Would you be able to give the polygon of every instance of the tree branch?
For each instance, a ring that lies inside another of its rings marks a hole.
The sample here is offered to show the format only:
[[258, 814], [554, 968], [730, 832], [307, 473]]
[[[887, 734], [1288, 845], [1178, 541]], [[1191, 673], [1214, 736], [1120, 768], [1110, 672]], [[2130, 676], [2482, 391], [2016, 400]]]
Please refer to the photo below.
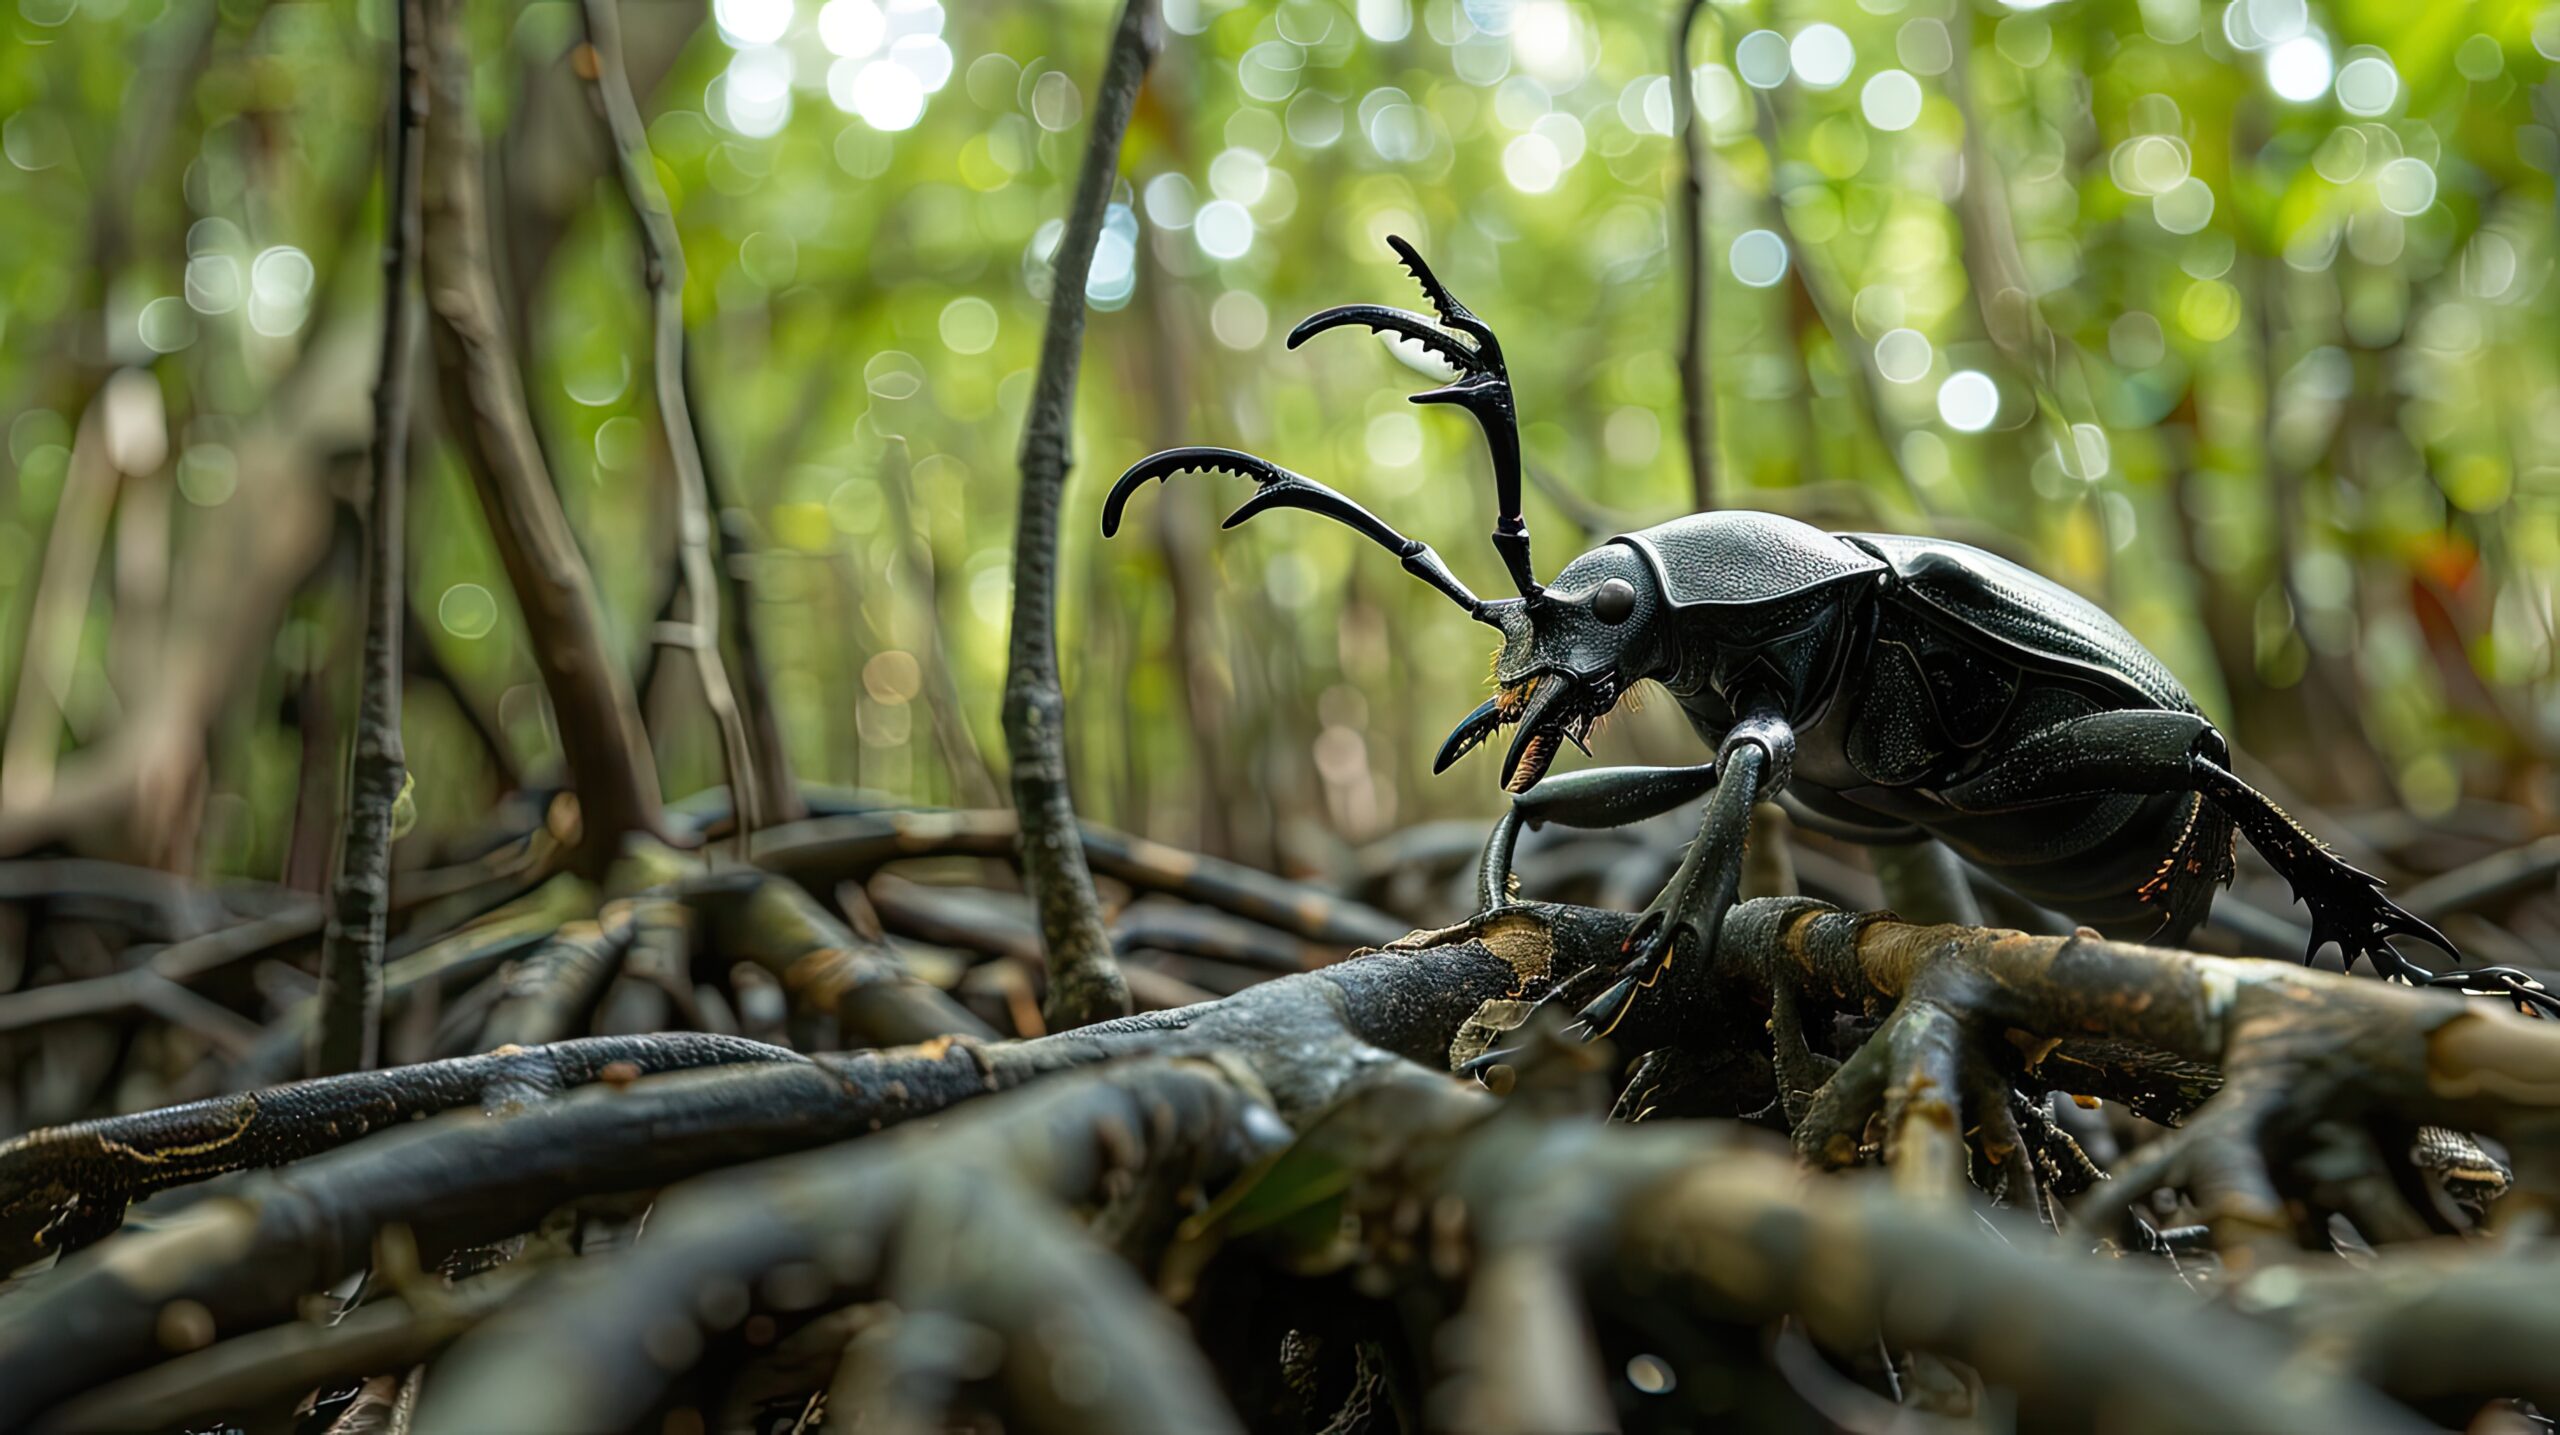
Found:
[[683, 304], [686, 264], [669, 203], [658, 181], [645, 130], [624, 66], [615, 0], [583, 0], [582, 9], [591, 53], [585, 59], [619, 163], [622, 190], [640, 236], [645, 282], [651, 297], [655, 394], [676, 480], [679, 563], [687, 596], [687, 638], [705, 702], [719, 731], [737, 827], [743, 835], [766, 825], [769, 794], [721, 653], [721, 587], [713, 550], [713, 515], [700, 438], [690, 404]]
[[282, 1164], [347, 1144], [369, 1133], [456, 1108], [534, 1100], [595, 1081], [617, 1063], [639, 1075], [714, 1065], [805, 1061], [786, 1049], [736, 1039], [694, 1035], [600, 1037], [531, 1048], [502, 1047], [485, 1055], [329, 1077], [122, 1116], [40, 1130], [0, 1145], [0, 1269], [23, 1264], [46, 1251], [77, 1246], [115, 1228], [128, 1201], [228, 1172]]
[[623, 668], [608, 649], [592, 579], [547, 473], [506, 335], [507, 321], [490, 261], [482, 156], [460, 0], [429, 0], [425, 16], [433, 78], [423, 177], [424, 273], [449, 434], [469, 470], [529, 631], [530, 647], [559, 723], [564, 759], [580, 810], [579, 868], [601, 874], [627, 834], [664, 835], [657, 772]]
[[97, 573], [123, 477], [111, 454], [112, 409], [123, 407], [135, 381], [147, 388], [156, 382], [142, 371], [120, 371], [101, 387], [84, 414], [74, 439], [66, 478], [55, 506], [24, 635], [19, 680], [0, 745], [0, 809], [21, 811], [41, 805], [52, 795], [54, 772], [62, 740], [61, 726], [74, 681]]
[[1684, 300], [1680, 363], [1687, 456], [1695, 512], [1715, 509], [1715, 401], [1709, 359], [1712, 272], [1706, 260], [1709, 220], [1705, 185], [1708, 138], [1700, 133], [1691, 73], [1693, 31], [1706, 0], [1685, 0], [1673, 29], [1670, 87], [1674, 133], [1680, 143], [1682, 163], [1674, 238], [1679, 247]]
[[892, 556], [902, 585], [923, 612], [909, 639], [918, 647], [927, 713], [937, 748], [949, 776], [954, 802], [966, 806], [988, 805], [1000, 800], [985, 758], [969, 726], [953, 675], [955, 669], [944, 633], [940, 595], [942, 577], [928, 533], [914, 503], [909, 448], [903, 436], [890, 436], [885, 442], [877, 474], [886, 522], [899, 539]]
[[[648, 1369], [658, 1314], [687, 1310], [650, 1292], [710, 1288], [795, 1269], [813, 1239], [818, 1281], [791, 1310], [861, 1296], [879, 1272], [1013, 1251], [1009, 1229], [1064, 1235], [1043, 1217], [976, 1222], [964, 1173], [1029, 1182], [1051, 1202], [1165, 1192], [1180, 1176], [1151, 1153], [1197, 1150], [1189, 1110], [1256, 1144], [1255, 1106], [1303, 1133], [1298, 1148], [1185, 1227], [1183, 1271], [1247, 1237], [1306, 1275], [1349, 1260], [1455, 1282], [1563, 1209], [1577, 1214], [1545, 1256], [1495, 1281], [1574, 1279], [1622, 1322], [1678, 1312], [1751, 1326], [1786, 1311], [1835, 1350], [1884, 1340], [1961, 1359], [2065, 1412], [2152, 1398], [2122, 1388], [2125, 1371], [2185, 1369], [2210, 1379], [2215, 1411], [2244, 1416], [2281, 1396], [2214, 1373], [2265, 1341], [2203, 1312], [2132, 1319], [2133, 1282], [2090, 1290], [2087, 1270], [1983, 1241], [1971, 1210], [1800, 1184], [1790, 1164], [1687, 1123], [1595, 1130], [1597, 1050], [1519, 1064], [1505, 1120], [1485, 1095], [1436, 1075], [1552, 990], [1566, 1007], [1610, 974], [1632, 918], [1586, 908], [1521, 906], [1212, 1003], [1015, 1043], [956, 1040], [810, 1060], [739, 1042], [748, 1064], [606, 1084], [497, 1117], [457, 1111], [224, 1187], [222, 1200], [164, 1198], [156, 1215], [0, 1302], [0, 1424], [20, 1423], [76, 1391], [160, 1359], [163, 1311], [193, 1301], [223, 1334], [291, 1319], [296, 1300], [367, 1263], [376, 1235], [397, 1224], [438, 1253], [524, 1231], [566, 1200], [656, 1186], [733, 1162], [836, 1141], [1106, 1061], [1113, 1074], [989, 1108], [905, 1141], [742, 1174], [671, 1204], [650, 1242], [524, 1306], [524, 1323], [477, 1342], [489, 1378], [458, 1385], [448, 1415], [522, 1384], [524, 1372], [599, 1371], [613, 1402], [653, 1400], [672, 1372]], [[2431, 1121], [2500, 1134], [2518, 1152], [2521, 1195], [2548, 1199], [2560, 1180], [2548, 1157], [2560, 1111], [2560, 1027], [2368, 979], [2100, 941], [1913, 924], [1769, 898], [1730, 914], [1715, 959], [1680, 961], [1617, 1030], [1635, 1051], [1729, 1042], [1791, 992], [1807, 1004], [1887, 1012], [1876, 1073], [1849, 1062], [1823, 1088], [1849, 1146], [1823, 1140], [1820, 1109], [1797, 1138], [1837, 1160], [1878, 1113], [1898, 1186], [1938, 1196], [1963, 1172], [1967, 1140], [1998, 1135], [1959, 1066], [1977, 1044], [2008, 1054], [2004, 1079], [2104, 1094], [2185, 1124], [2170, 1152], [2212, 1155], [2201, 1175], [2225, 1172], [2237, 1137], [2283, 1153], [2323, 1125]], [[408, 1106], [348, 1107], [369, 1086], [410, 1082], [434, 1105], [517, 1100], [511, 1072], [565, 1072], [576, 1044], [304, 1085], [240, 1106], [183, 1109], [26, 1138], [11, 1149], [30, 1175], [54, 1168], [54, 1215], [102, 1160], [114, 1190], [167, 1163], [184, 1180], [191, 1147], [233, 1151], [243, 1109], [276, 1151], [323, 1151]], [[2036, 1311], [2040, 1357], [1973, 1317], [1990, 1298], [1939, 1300], [1952, 1266], [1969, 1289], [2013, 1291]], [[891, 1297], [1007, 1331], [1015, 1318], [937, 1279]], [[1866, 1251], [1843, 1272], [1699, 1259], [1700, 1255]], [[2341, 1417], [2377, 1409], [2347, 1382], [2313, 1394]], [[1116, 1305], [1071, 1329], [1114, 1344], [1130, 1331]], [[2118, 1201], [2180, 1172], [2138, 1157]], [[2216, 1210], [2199, 1181], [2209, 1220], [2254, 1244], [2243, 1210]], [[2484, 1360], [2465, 1376], [2493, 1394], [2514, 1367]], [[1104, 1219], [1101, 1230], [1141, 1234], [1162, 1252], [1164, 1226]], [[1495, 1304], [1492, 1340], [1532, 1339]], [[46, 1151], [92, 1153], [89, 1166], [59, 1167]], [[2142, 1360], [2098, 1369], [2131, 1339]], [[1094, 1108], [1144, 1093], [1136, 1113]]]
[[[1091, 869], [1142, 892], [1174, 896], [1339, 948], [1391, 943], [1409, 931], [1411, 924], [1376, 908], [1248, 866], [1180, 849], [1087, 822], [1077, 823], [1078, 844]], [[763, 833], [751, 856], [760, 868], [816, 884], [862, 878], [889, 862], [933, 856], [1003, 857], [1014, 851], [1020, 824], [1009, 811], [944, 811], [917, 809], [815, 817]]]
[[[455, 1400], [435, 1411], [423, 1430], [471, 1431], [499, 1424], [615, 1429], [646, 1416], [671, 1374], [648, 1355], [666, 1313], [695, 1308], [691, 1293], [732, 1284], [746, 1289], [785, 1267], [808, 1271], [801, 1299], [814, 1306], [870, 1289], [897, 1303], [900, 1319], [1009, 1334], [998, 1378], [1010, 1429], [1217, 1431], [1238, 1428], [1210, 1372], [1136, 1277], [1059, 1216], [1061, 1207], [1163, 1203], [1184, 1187], [1223, 1181], [1282, 1130], [1233, 1076], [1199, 1063], [1125, 1063], [967, 1113], [948, 1126], [765, 1165], [703, 1182], [673, 1199], [620, 1282], [562, 1283], [466, 1340], [453, 1354]], [[1072, 1380], [1055, 1367], [1065, 1359], [1100, 1367]]]
[[416, 344], [412, 294], [419, 270], [420, 188], [428, 98], [422, 0], [398, 0], [391, 62], [394, 99], [384, 221], [382, 348], [375, 396], [363, 594], [365, 623], [356, 717], [330, 917], [322, 943], [318, 1020], [309, 1057], [309, 1072], [320, 1075], [368, 1069], [378, 1060], [383, 961], [391, 902], [391, 858], [396, 804], [408, 779], [401, 731], [404, 627], [406, 469]]
[[1057, 251], [1040, 362], [1020, 453], [1021, 472], [1007, 681], [1003, 712], [1015, 805], [1021, 816], [1020, 853], [1025, 879], [1037, 903], [1051, 978], [1043, 1014], [1054, 1029], [1127, 1013], [1130, 997], [1116, 966], [1077, 832], [1068, 782], [1063, 699], [1056, 654], [1055, 613], [1060, 514], [1069, 463], [1074, 395], [1085, 321], [1085, 288], [1118, 170], [1122, 136], [1160, 39], [1153, 0], [1124, 0], [1095, 98], [1092, 126], [1073, 202]]

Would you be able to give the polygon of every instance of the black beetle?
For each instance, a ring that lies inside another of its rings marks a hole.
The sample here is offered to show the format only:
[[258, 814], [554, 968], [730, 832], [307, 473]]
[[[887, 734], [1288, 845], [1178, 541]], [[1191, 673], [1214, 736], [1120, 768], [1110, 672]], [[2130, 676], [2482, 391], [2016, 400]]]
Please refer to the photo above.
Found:
[[[1288, 344], [1349, 324], [1413, 341], [1449, 363], [1457, 379], [1412, 401], [1458, 404], [1476, 416], [1491, 447], [1500, 513], [1492, 536], [1519, 596], [1481, 600], [1434, 553], [1332, 489], [1245, 452], [1196, 446], [1154, 454], [1127, 470], [1107, 497], [1102, 532], [1115, 534], [1129, 495], [1146, 481], [1192, 471], [1232, 472], [1259, 486], [1225, 526], [1285, 506], [1341, 520], [1396, 553], [1406, 568], [1502, 634], [1494, 696], [1460, 722], [1439, 752], [1436, 773], [1507, 725], [1517, 727], [1500, 772], [1514, 804], [1489, 841], [1480, 890], [1487, 905], [1505, 900], [1511, 845], [1520, 825], [1617, 826], [1711, 797], [1699, 837], [1635, 930], [1621, 978], [1582, 1012], [1593, 1033], [1605, 1034], [1669, 963], [1683, 931], [1705, 952], [1736, 895], [1751, 806], [1784, 793], [1799, 820], [1861, 842], [1941, 841], [2016, 892], [2115, 935], [2176, 942], [2202, 921], [2233, 868], [2235, 827], [2286, 878], [2312, 915], [2311, 955], [2332, 940], [2388, 977], [2488, 990], [2560, 1011], [2523, 973], [2494, 968], [2440, 978], [2396, 953], [2389, 938], [2408, 935], [2461, 957], [2436, 929], [2381, 895], [2379, 881], [2343, 862], [2230, 770], [2226, 742], [2164, 666], [2102, 609], [2015, 563], [1962, 543], [1903, 536], [1829, 533], [1785, 517], [1741, 510], [1695, 514], [1609, 540], [1541, 586], [1531, 568], [1512, 389], [1494, 332], [1441, 286], [1409, 243], [1389, 238], [1439, 318], [1372, 304], [1329, 308], [1298, 325]], [[1542, 781], [1562, 742], [1576, 742], [1639, 681], [1666, 687], [1716, 759], [1695, 767], [1590, 769]]]

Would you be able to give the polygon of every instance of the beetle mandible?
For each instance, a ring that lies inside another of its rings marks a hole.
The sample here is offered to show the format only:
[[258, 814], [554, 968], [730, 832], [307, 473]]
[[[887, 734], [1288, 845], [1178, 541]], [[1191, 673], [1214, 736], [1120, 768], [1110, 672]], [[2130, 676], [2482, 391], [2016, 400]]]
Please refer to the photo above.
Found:
[[[1752, 806], [1785, 793], [1798, 820], [1864, 843], [1937, 839], [2014, 891], [2113, 935], [2177, 942], [2201, 922], [2234, 867], [2236, 830], [2285, 878], [2311, 913], [2311, 956], [2331, 940], [2387, 977], [2488, 990], [2560, 1012], [2522, 973], [2499, 967], [2439, 977], [2393, 950], [2392, 936], [2420, 939], [2461, 960], [2453, 945], [2231, 772], [2227, 743], [2165, 667], [2104, 610], [2018, 564], [1960, 542], [1877, 534], [1832, 534], [1788, 518], [1749, 510], [1699, 513], [1608, 540], [1541, 585], [1531, 565], [1513, 391], [1495, 332], [1442, 286], [1410, 243], [1388, 238], [1438, 318], [1371, 303], [1328, 308], [1296, 326], [1287, 345], [1348, 325], [1412, 341], [1446, 362], [1458, 377], [1411, 400], [1460, 406], [1477, 418], [1490, 449], [1499, 510], [1492, 538], [1518, 596], [1481, 600], [1434, 553], [1332, 488], [1245, 452], [1207, 446], [1171, 449], [1140, 460], [1111, 489], [1101, 525], [1112, 536], [1136, 488], [1184, 472], [1230, 472], [1258, 486], [1225, 527], [1275, 508], [1300, 508], [1340, 521], [1396, 553], [1405, 568], [1501, 634], [1493, 696], [1459, 722], [1437, 755], [1436, 774], [1505, 727], [1516, 728], [1499, 770], [1512, 804], [1489, 840], [1478, 889], [1487, 907], [1506, 900], [1511, 846], [1521, 825], [1618, 826], [1706, 799], [1701, 833], [1629, 937], [1619, 978], [1580, 1014], [1593, 1035], [1606, 1035], [1682, 947], [1708, 953], [1737, 892]], [[1576, 743], [1638, 682], [1665, 687], [1715, 759], [1692, 767], [1591, 769], [1545, 778], [1563, 742]]]

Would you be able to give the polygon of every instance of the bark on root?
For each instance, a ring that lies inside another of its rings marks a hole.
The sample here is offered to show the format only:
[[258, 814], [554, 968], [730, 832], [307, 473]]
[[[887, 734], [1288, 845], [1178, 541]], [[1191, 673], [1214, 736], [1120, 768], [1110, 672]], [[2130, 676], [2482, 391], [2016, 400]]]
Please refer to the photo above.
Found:
[[[1637, 1063], [1686, 1106], [1713, 1105], [1717, 1082], [1807, 1084], [1796, 1142], [1834, 1164], [1880, 1156], [1897, 1193], [1803, 1174], [1765, 1137], [1620, 1101], [1638, 1125], [1602, 1125], [1616, 1060], [1532, 1037], [1503, 1098], [1439, 1074], [1551, 992], [1565, 1005], [1608, 973], [1631, 918], [1586, 908], [1518, 906], [1204, 1004], [1016, 1042], [941, 1039], [826, 1058], [680, 1036], [562, 1045], [261, 1092], [252, 1106], [184, 1108], [26, 1138], [0, 1153], [0, 1176], [84, 1212], [248, 1161], [292, 1163], [146, 1202], [143, 1219], [0, 1296], [0, 1423], [15, 1428], [94, 1388], [87, 1410], [175, 1410], [187, 1394], [246, 1389], [263, 1350], [297, 1374], [415, 1356], [473, 1323], [387, 1315], [378, 1342], [287, 1337], [299, 1303], [359, 1270], [434, 1269], [454, 1253], [533, 1230], [557, 1209], [675, 1184], [644, 1241], [609, 1261], [553, 1261], [439, 1366], [418, 1417], [430, 1428], [475, 1428], [494, 1418], [620, 1427], [684, 1396], [675, 1375], [763, 1327], [888, 1301], [896, 1313], [843, 1321], [837, 1417], [924, 1424], [982, 1407], [1033, 1428], [1219, 1428], [1284, 1343], [1223, 1345], [1204, 1305], [1188, 1344], [1113, 1251], [1178, 1303], [1252, 1276], [1299, 1294], [1236, 1319], [1268, 1322], [1340, 1279], [1354, 1305], [1393, 1291], [1402, 1316], [1358, 1325], [1308, 1385], [1447, 1425], [1508, 1413], [1571, 1426], [1622, 1418], [1629, 1389], [1609, 1373], [1633, 1348], [1700, 1363], [1775, 1320], [1816, 1363], [1964, 1401], [1966, 1367], [2044, 1420], [2388, 1428], [2409, 1414], [2383, 1394], [2425, 1401], [2539, 1391], [2534, 1346], [2484, 1338], [2457, 1360], [2385, 1362], [2364, 1382], [2335, 1360], [2459, 1287], [2502, 1309], [2527, 1300], [2483, 1262], [2550, 1275], [2540, 1247], [2512, 1235], [2398, 1283], [2313, 1271], [2319, 1301], [2296, 1316], [2199, 1306], [2149, 1261], [2093, 1268], [2063, 1243], [1993, 1236], [1966, 1204], [1967, 1181], [1999, 1187], [2048, 1141], [2017, 1092], [2098, 1093], [2186, 1123], [2082, 1207], [2094, 1232], [2153, 1184], [2185, 1185], [2222, 1253], [2267, 1311], [2283, 1303], [2261, 1281], [2329, 1209], [2379, 1240], [2429, 1231], [2385, 1137], [2429, 1123], [2494, 1134], [2518, 1154], [2515, 1202], [2547, 1202], [2560, 1182], [2560, 1030], [2459, 998], [2354, 978], [2099, 941], [1911, 924], [1776, 898], [1737, 908], [1712, 960], [1682, 960], [1618, 1030], [1628, 1049], [1663, 1054], [1785, 1026], [1804, 1050], [1756, 1062]], [[710, 942], [757, 901], [766, 938], [833, 919], [753, 887], [703, 894]], [[720, 1168], [862, 1135], [993, 1096], [931, 1128], [722, 1173]], [[210, 1348], [162, 1366], [174, 1334]]]

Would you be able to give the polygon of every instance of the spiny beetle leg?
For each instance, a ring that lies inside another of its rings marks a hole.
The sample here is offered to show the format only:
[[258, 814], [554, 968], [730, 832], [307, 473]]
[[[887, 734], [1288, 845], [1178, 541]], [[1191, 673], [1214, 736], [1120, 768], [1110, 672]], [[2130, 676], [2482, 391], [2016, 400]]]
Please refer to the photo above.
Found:
[[1675, 958], [1684, 935], [1698, 954], [1711, 953], [1723, 914], [1737, 899], [1751, 807], [1763, 792], [1770, 765], [1768, 752], [1755, 741], [1729, 743], [1717, 766], [1720, 772], [1700, 833], [1668, 885], [1646, 910], [1623, 944], [1629, 959], [1620, 969], [1619, 979], [1579, 1013], [1595, 1037], [1609, 1036], [1632, 1008], [1640, 993], [1656, 984]]
[[2277, 806], [2206, 753], [2198, 752], [2188, 760], [2194, 787], [2223, 809], [2310, 911], [2312, 935], [2305, 962], [2332, 940], [2338, 944], [2347, 967], [2363, 956], [2379, 974], [2426, 985], [2434, 974], [2397, 954], [2388, 939], [2403, 935], [2437, 947], [2458, 963], [2464, 960], [2452, 942], [2434, 927], [2383, 895], [2381, 881], [2337, 857]]

